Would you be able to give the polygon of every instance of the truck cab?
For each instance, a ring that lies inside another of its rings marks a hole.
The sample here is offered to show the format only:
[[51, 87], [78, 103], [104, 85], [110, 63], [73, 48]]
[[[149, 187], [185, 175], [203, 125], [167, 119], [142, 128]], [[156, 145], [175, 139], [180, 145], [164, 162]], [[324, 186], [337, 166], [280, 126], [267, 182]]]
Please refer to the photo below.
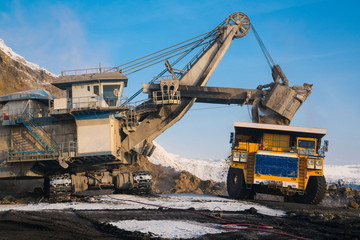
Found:
[[235, 131], [232, 141], [232, 151], [231, 164], [228, 175], [228, 192], [230, 197], [235, 198], [252, 198], [256, 192], [285, 195], [292, 198], [298, 202], [318, 204], [324, 196], [325, 190], [325, 180], [323, 173], [324, 152], [325, 148], [320, 146], [322, 139], [327, 133], [327, 129], [287, 126], [266, 124], [235, 122]]

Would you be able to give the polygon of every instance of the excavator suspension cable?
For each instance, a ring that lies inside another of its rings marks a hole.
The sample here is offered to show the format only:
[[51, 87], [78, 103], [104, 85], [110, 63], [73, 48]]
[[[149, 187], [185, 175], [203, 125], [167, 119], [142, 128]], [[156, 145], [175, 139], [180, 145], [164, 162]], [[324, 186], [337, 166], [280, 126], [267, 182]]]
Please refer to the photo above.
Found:
[[[172, 61], [171, 66], [174, 66], [184, 58], [195, 49], [199, 47], [204, 45], [204, 47], [191, 59], [189, 63], [194, 62], [196, 58], [207, 46], [211, 45], [212, 41], [213, 43], [217, 37], [217, 35], [218, 29], [216, 28], [212, 31], [208, 32], [206, 36], [203, 39], [203, 41], [199, 41], [189, 49], [181, 53], [183, 54], [173, 62]], [[128, 102], [130, 102], [135, 98], [142, 92], [142, 88], [135, 93], [130, 97], [128, 98]], [[153, 81], [161, 76], [167, 72], [166, 68], [161, 72], [148, 83], [152, 83]], [[150, 65], [151, 66], [160, 62], [162, 61], [159, 61], [155, 63]], [[205, 42], [202, 42], [207, 39], [210, 38], [210, 40]], [[187, 68], [188, 65], [183, 68]], [[132, 71], [130, 74], [133, 73]], [[140, 69], [141, 70], [145, 68]], [[129, 75], [129, 74], [130, 73], [126, 74]]]
[[119, 68], [135, 62], [151, 56], [164, 51], [175, 47], [190, 41], [196, 39], [200, 37], [208, 34], [214, 31], [213, 29], [212, 31], [202, 34], [192, 38], [179, 43], [168, 47], [158, 51], [152, 53], [142, 57], [136, 59], [126, 63], [120, 65], [106, 70], [106, 72], [112, 71], [117, 69], [121, 69]]
[[[139, 67], [145, 65], [147, 66], [140, 68], [135, 68], [137, 69], [133, 71], [126, 74], [126, 75], [130, 75], [131, 74], [147, 68], [151, 66], [155, 65], [159, 63], [164, 62], [164, 60], [166, 60], [177, 56], [181, 54], [186, 53], [186, 54], [190, 51], [192, 50], [190, 49], [183, 51], [170, 56], [165, 57], [167, 58], [162, 58], [161, 60], [154, 62], [150, 62], [150, 64], [148, 65], [146, 65], [147, 63], [142, 64], [137, 67]], [[204, 44], [205, 44], [209, 42], [205, 42]], [[157, 79], [156, 77], [153, 79]]]
[[[203, 42], [204, 40], [202, 39], [197, 41], [196, 41], [180, 47], [164, 53], [155, 56], [149, 59], [144, 60], [135, 64], [129, 66], [123, 69], [122, 73], [126, 73], [126, 75], [130, 75], [131, 74], [158, 63], [176, 56], [191, 50], [186, 48], [188, 48], [198, 43], [201, 43], [201, 45], [205, 44], [209, 41]], [[138, 69], [140, 67], [146, 65], [146, 64], [150, 64], [145, 67]], [[181, 52], [179, 54], [178, 52], [184, 49], [185, 49], [187, 49]], [[161, 60], [154, 63], [153, 62], [160, 59], [162, 59]], [[133, 70], [135, 71], [130, 71]]]
[[[191, 48], [185, 51], [181, 52], [182, 54], [180, 57], [170, 64], [173, 67], [183, 59], [190, 53], [195, 49], [203, 45], [203, 47], [190, 61], [183, 69], [184, 71], [188, 70], [191, 65], [196, 61], [201, 53], [216, 40], [218, 36], [217, 34], [219, 31], [219, 27], [226, 25], [226, 18], [213, 30], [190, 39], [174, 45], [161, 50], [155, 52], [121, 65], [108, 70], [108, 71], [119, 70], [119, 68], [138, 61], [148, 57], [153, 56], [151, 58], [144, 60], [138, 63], [132, 65], [139, 67], [145, 65], [139, 63], [150, 63], [146, 66], [138, 69], [131, 69], [134, 71], [130, 72], [127, 72], [127, 75], [137, 72], [151, 66], [168, 59], [176, 56], [181, 54], [176, 54], [161, 60], [154, 63], [150, 62], [160, 59], [160, 56], [165, 56], [167, 53], [176, 53], [172, 51], [176, 49], [174, 49], [164, 53], [160, 52], [171, 49], [177, 46], [179, 50], [185, 49], [180, 45], [196, 39], [200, 37], [205, 36], [203, 38], [187, 44]], [[141, 88], [126, 100], [130, 102], [134, 99], [140, 94], [141, 94], [143, 89]], [[166, 68], [161, 72], [148, 83], [151, 83], [161, 76], [167, 72]], [[162, 53], [158, 55], [154, 56], [153, 55], [160, 53]], [[208, 41], [204, 42], [206, 39], [210, 39]], [[129, 69], [125, 70], [129, 71]]]
[[275, 63], [267, 49], [264, 44], [259, 35], [255, 29], [253, 24], [252, 23], [251, 28], [253, 31], [255, 37], [261, 49], [268, 64], [271, 70], [275, 64]]
[[156, 59], [163, 56], [169, 55], [175, 52], [179, 51], [195, 44], [199, 42], [203, 41], [203, 39], [199, 39], [201, 40], [194, 41], [176, 48], [160, 54], [156, 55], [152, 57], [131, 65], [127, 66], [121, 69], [125, 72], [127, 68], [130, 68], [138, 65], [142, 63], [152, 61], [150, 60]]

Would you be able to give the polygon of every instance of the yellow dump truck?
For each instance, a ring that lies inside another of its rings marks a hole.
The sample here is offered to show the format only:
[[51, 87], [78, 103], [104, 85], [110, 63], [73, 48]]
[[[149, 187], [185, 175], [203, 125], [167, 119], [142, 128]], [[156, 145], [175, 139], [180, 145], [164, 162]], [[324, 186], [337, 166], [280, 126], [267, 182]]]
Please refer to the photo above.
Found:
[[234, 122], [235, 132], [231, 134], [232, 152], [232, 157], [227, 179], [227, 187], [228, 193], [231, 198], [242, 199], [250, 199], [254, 197], [255, 193], [262, 193], [282, 195], [286, 196], [285, 199], [301, 203], [313, 204], [317, 204], [321, 202], [325, 194], [326, 182], [323, 173], [324, 154], [327, 150], [328, 146], [328, 141], [324, 141], [324, 145], [321, 147], [321, 141], [328, 131], [325, 129], [277, 125], [239, 122]]

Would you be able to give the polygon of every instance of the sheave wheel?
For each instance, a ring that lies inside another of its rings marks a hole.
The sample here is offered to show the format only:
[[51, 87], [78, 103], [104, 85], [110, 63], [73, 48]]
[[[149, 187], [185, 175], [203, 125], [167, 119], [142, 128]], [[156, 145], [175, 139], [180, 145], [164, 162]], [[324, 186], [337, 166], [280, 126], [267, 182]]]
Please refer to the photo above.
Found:
[[243, 170], [241, 169], [234, 168], [230, 167], [228, 172], [227, 181], [227, 190], [230, 197], [230, 198], [239, 199], [246, 199], [250, 197], [251, 197], [251, 189], [246, 189], [246, 187]]
[[226, 25], [231, 24], [238, 25], [239, 27], [234, 36], [236, 38], [241, 38], [245, 36], [249, 31], [251, 26], [249, 18], [246, 14], [239, 12], [237, 12], [232, 14], [227, 18], [226, 23]]
[[293, 196], [293, 200], [298, 203], [310, 204], [314, 204], [315, 205], [320, 203], [323, 199], [325, 195], [326, 187], [326, 181], [324, 176], [313, 176], [309, 179], [304, 195], [301, 195], [297, 194]]

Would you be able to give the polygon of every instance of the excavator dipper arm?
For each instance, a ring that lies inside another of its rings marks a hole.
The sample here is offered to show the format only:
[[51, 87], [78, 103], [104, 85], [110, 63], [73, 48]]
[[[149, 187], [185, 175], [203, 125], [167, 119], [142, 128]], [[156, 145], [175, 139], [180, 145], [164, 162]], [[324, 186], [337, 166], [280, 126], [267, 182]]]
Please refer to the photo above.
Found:
[[[181, 85], [194, 86], [205, 86], [208, 81], [233, 41], [234, 38], [240, 38], [246, 35], [250, 29], [250, 21], [247, 15], [238, 12], [230, 15], [227, 20], [225, 26], [219, 26], [220, 30], [220, 33], [210, 46], [203, 52], [191, 66], [187, 72], [183, 74], [179, 80]], [[155, 138], [182, 118], [186, 112], [190, 109], [196, 100], [196, 98], [191, 98], [187, 99], [182, 99], [181, 103], [177, 105], [165, 105], [161, 107], [159, 111], [149, 114], [139, 125], [136, 131], [129, 133], [122, 142], [122, 148], [123, 152], [127, 152], [134, 150], [139, 153], [144, 154], [144, 149], [148, 149], [147, 145], [149, 145]]]

